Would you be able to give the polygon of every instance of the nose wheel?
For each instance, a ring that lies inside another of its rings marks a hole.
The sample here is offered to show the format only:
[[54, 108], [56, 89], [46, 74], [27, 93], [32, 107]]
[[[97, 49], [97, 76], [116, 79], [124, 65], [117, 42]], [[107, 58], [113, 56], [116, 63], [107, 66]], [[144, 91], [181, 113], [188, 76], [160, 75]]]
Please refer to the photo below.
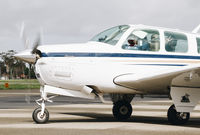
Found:
[[33, 111], [32, 116], [33, 120], [38, 124], [42, 124], [46, 123], [49, 119], [49, 113], [47, 109], [44, 109], [44, 112], [42, 112], [42, 109], [43, 108], [39, 107], [37, 108]]
[[190, 113], [186, 112], [177, 112], [175, 107], [173, 104], [168, 110], [167, 117], [168, 115], [168, 120], [171, 124], [175, 125], [179, 125], [184, 124], [187, 122], [188, 122], [188, 121], [190, 117]]
[[[49, 99], [51, 99], [57, 96], [57, 95], [53, 96], [52, 96], [48, 98], [46, 96], [45, 98], [43, 97], [37, 100], [36, 99], [36, 103], [41, 107], [36, 108], [33, 112], [32, 115], [32, 117], [35, 123], [39, 124], [43, 124], [47, 122], [48, 122], [49, 118], [49, 113], [47, 109], [44, 107], [46, 107], [45, 102], [53, 102], [53, 101]], [[41, 94], [44, 95], [46, 94]]]
[[125, 120], [129, 118], [130, 118], [130, 117], [132, 113], [132, 108], [131, 104], [125, 101], [119, 101], [115, 103], [114, 104], [113, 109], [112, 109], [114, 117], [119, 120]]

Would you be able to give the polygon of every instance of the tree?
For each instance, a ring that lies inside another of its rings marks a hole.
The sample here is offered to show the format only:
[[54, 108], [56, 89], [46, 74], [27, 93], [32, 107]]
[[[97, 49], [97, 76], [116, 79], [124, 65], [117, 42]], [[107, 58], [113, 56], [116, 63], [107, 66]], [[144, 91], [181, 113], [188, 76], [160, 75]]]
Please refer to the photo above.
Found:
[[0, 76], [1, 78], [4, 74], [5, 72], [6, 74], [6, 68], [3, 61], [0, 61]]
[[23, 78], [27, 77], [25, 75], [25, 71], [26, 67], [25, 63], [21, 61], [14, 58], [14, 54], [15, 54], [17, 53], [13, 50], [9, 50], [8, 52], [4, 52], [0, 53], [0, 56], [2, 61], [0, 61], [0, 66], [1, 72], [0, 70], [1, 75], [3, 74], [8, 79], [21, 78]]
[[3, 61], [5, 66], [6, 66], [6, 78], [10, 78], [10, 69], [12, 65], [14, 62], [14, 57], [12, 56], [16, 53], [12, 50], [7, 51], [9, 52], [3, 52], [1, 53], [1, 57]]

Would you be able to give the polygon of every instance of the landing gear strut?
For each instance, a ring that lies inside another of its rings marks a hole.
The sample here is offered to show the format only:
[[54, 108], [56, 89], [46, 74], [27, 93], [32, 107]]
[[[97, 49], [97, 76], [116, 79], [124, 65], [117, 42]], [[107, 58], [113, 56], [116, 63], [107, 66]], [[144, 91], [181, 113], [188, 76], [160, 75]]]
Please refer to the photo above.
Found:
[[186, 112], [177, 112], [175, 107], [173, 104], [168, 110], [167, 117], [168, 115], [168, 120], [171, 124], [175, 125], [179, 125], [184, 124], [188, 121], [190, 117], [190, 113]]
[[130, 103], [125, 101], [116, 101], [118, 102], [114, 103], [113, 109], [112, 109], [114, 117], [119, 120], [125, 120], [129, 118], [130, 118], [130, 117], [132, 113], [132, 107]]
[[33, 120], [38, 124], [42, 124], [46, 123], [49, 119], [49, 113], [47, 109], [45, 107], [45, 100], [46, 99], [42, 98], [38, 100], [36, 100], [36, 102], [40, 107], [37, 108], [33, 111], [32, 116]]
[[57, 95], [49, 97], [47, 97], [47, 94], [43, 91], [41, 91], [41, 98], [37, 100], [36, 99], [36, 103], [41, 107], [36, 108], [33, 112], [32, 115], [32, 117], [35, 122], [35, 123], [39, 124], [43, 124], [47, 122], [48, 122], [49, 118], [49, 113], [47, 109], [44, 107], [46, 107], [45, 102], [54, 102], [51, 100], [49, 100], [57, 96], [59, 95]]

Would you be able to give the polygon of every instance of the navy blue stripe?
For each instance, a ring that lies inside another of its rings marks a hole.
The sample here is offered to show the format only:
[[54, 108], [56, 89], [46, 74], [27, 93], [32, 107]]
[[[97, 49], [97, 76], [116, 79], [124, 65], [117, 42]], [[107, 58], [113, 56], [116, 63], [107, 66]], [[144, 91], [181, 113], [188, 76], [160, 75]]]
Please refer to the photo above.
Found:
[[184, 64], [128, 64], [131, 65], [142, 65], [155, 66], [187, 66]]
[[42, 57], [120, 57], [137, 58], [162, 58], [179, 59], [195, 59], [200, 60], [200, 56], [195, 56], [179, 55], [169, 55], [153, 54], [136, 54], [120, 53], [87, 53], [79, 52], [81, 53], [77, 52], [62, 52], [56, 53], [57, 52], [53, 53], [42, 53]]

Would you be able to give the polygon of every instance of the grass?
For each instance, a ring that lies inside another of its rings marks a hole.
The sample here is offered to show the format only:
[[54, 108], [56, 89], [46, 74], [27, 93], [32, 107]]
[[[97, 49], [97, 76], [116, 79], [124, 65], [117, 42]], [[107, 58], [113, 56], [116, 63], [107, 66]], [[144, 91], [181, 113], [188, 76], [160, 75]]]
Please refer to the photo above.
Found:
[[[15, 89], [19, 90], [22, 89], [39, 89], [40, 87], [40, 85], [38, 81], [36, 80], [38, 79], [19, 79], [17, 80], [0, 80], [0, 90], [7, 90], [12, 89], [10, 90]], [[5, 87], [5, 83], [8, 83], [9, 87], [7, 88]]]

